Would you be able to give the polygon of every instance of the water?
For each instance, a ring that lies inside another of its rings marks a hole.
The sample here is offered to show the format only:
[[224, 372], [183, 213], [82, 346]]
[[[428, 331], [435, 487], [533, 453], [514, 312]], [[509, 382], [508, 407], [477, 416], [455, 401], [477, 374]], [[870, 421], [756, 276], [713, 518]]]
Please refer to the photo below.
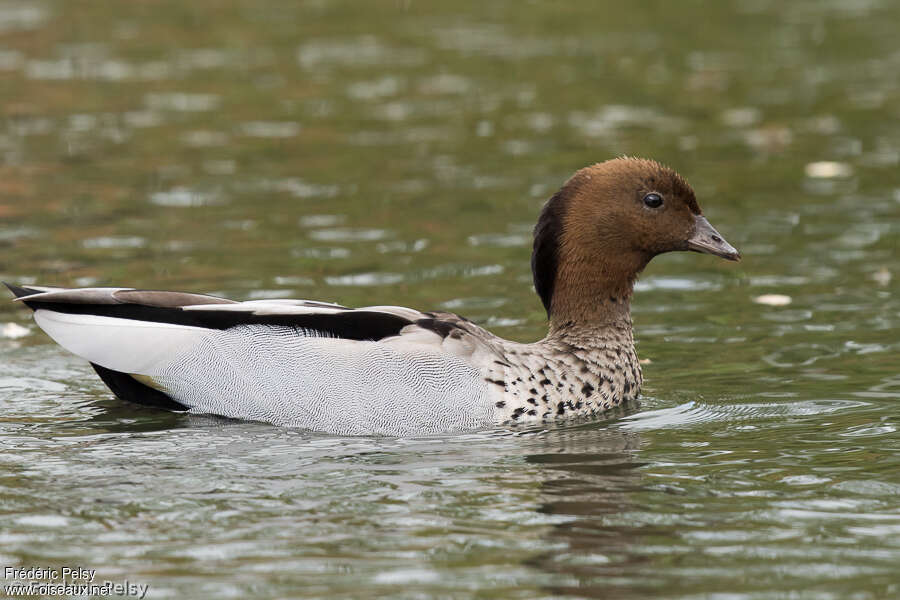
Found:
[[240, 299], [306, 297], [349, 304], [396, 304], [458, 311], [513, 339], [536, 340], [546, 327], [528, 269], [529, 230], [541, 204], [575, 168], [620, 154], [648, 155], [672, 164], [691, 180], [709, 219], [746, 257], [738, 266], [695, 254], [660, 257], [647, 268], [635, 297], [634, 316], [646, 381], [642, 407], [596, 422], [423, 439], [338, 438], [262, 425], [154, 412], [116, 402], [84, 363], [64, 353], [33, 326], [27, 312], [0, 302], [0, 565], [97, 568], [97, 579], [150, 584], [149, 598], [753, 598], [880, 599], [900, 596], [900, 504], [898, 232], [900, 228], [899, 7], [887, 0], [840, 2], [597, 3], [311, 2], [79, 4], [12, 0], [0, 3], [0, 271], [3, 280], [64, 285], [118, 284], [219, 293]]

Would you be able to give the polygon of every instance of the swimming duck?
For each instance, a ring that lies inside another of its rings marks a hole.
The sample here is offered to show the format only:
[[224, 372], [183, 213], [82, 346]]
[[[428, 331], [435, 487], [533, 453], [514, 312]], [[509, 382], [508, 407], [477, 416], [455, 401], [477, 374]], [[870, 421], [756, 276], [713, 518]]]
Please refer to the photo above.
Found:
[[113, 393], [121, 399], [176, 411], [212, 414], [338, 434], [414, 435], [478, 428], [511, 422], [524, 423], [596, 414], [638, 398], [643, 379], [634, 346], [630, 306], [635, 278], [655, 255], [670, 251], [691, 250], [739, 261], [740, 255], [706, 220], [687, 181], [674, 171], [652, 160], [622, 157], [589, 166], [576, 172], [544, 205], [534, 231], [531, 263], [535, 287], [549, 318], [549, 333], [534, 344], [504, 340], [457, 314], [388, 306], [356, 308], [305, 300], [265, 300], [241, 302], [200, 294], [120, 288], [70, 289], [7, 285], [18, 299], [33, 310], [36, 323], [62, 347], [88, 360]]

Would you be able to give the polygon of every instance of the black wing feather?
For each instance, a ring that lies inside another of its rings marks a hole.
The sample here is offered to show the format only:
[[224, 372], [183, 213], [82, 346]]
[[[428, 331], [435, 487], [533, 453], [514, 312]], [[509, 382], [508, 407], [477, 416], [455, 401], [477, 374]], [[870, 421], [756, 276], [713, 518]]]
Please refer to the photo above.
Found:
[[[45, 309], [67, 314], [84, 314], [190, 326], [221, 330], [241, 325], [255, 324], [268, 325], [282, 325], [312, 330], [335, 337], [353, 340], [377, 340], [398, 335], [403, 328], [412, 323], [409, 319], [388, 313], [360, 310], [344, 310], [336, 312], [301, 314], [255, 314], [251, 311], [184, 309], [177, 307], [163, 307], [129, 303], [115, 304], [82, 304], [34, 300], [30, 301], [26, 299], [22, 302], [34, 310]], [[10, 286], [11, 291], [21, 297], [41, 292]]]
[[41, 291], [21, 286], [19, 286], [5, 282], [3, 282], [6, 287], [13, 293], [16, 298], [26, 297], [34, 294], [41, 293]]

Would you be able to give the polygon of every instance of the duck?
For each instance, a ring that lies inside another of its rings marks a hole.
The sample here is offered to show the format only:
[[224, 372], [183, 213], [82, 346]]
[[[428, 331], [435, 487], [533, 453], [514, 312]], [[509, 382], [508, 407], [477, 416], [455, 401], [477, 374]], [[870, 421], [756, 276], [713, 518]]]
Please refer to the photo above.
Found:
[[635, 350], [630, 306], [637, 277], [654, 256], [672, 251], [695, 251], [738, 262], [740, 255], [706, 219], [687, 180], [669, 167], [650, 159], [619, 157], [578, 169], [543, 206], [533, 231], [532, 268], [534, 287], [548, 316], [546, 337], [530, 344], [503, 339], [458, 314], [393, 306], [348, 307], [326, 302], [280, 299], [239, 301], [203, 294], [118, 287], [64, 288], [6, 284], [17, 301], [32, 309], [38, 326], [65, 349], [87, 360], [114, 395], [123, 400], [166, 410], [256, 421], [338, 435], [423, 435], [546, 422], [601, 414], [639, 399], [642, 382], [641, 364]]

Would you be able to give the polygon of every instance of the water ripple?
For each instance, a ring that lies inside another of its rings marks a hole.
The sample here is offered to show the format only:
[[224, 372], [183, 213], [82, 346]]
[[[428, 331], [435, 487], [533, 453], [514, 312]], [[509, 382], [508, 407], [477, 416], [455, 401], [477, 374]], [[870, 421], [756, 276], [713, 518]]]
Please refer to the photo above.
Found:
[[822, 399], [780, 403], [733, 404], [712, 405], [690, 402], [670, 408], [643, 412], [623, 418], [621, 428], [638, 431], [697, 425], [714, 422], [728, 423], [734, 422], [819, 415], [868, 406], [866, 402], [846, 400], [826, 400]]

